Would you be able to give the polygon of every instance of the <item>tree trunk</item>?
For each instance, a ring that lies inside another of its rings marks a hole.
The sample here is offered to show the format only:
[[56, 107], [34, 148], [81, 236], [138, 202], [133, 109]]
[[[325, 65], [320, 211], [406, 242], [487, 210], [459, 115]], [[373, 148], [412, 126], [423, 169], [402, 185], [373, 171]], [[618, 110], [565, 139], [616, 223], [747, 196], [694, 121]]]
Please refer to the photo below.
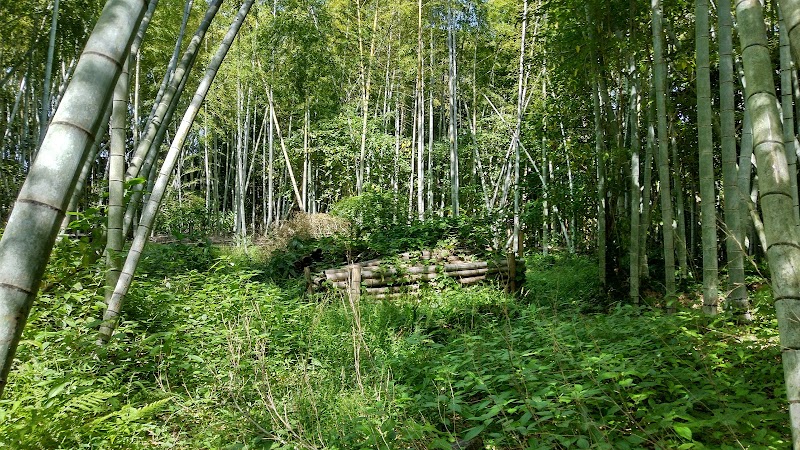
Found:
[[684, 187], [682, 181], [683, 174], [677, 151], [677, 140], [675, 136], [672, 132], [672, 124], [670, 124], [668, 133], [670, 137], [671, 145], [671, 152], [673, 164], [672, 174], [673, 184], [673, 190], [675, 197], [675, 227], [676, 249], [676, 255], [678, 259], [678, 279], [685, 279], [690, 276], [688, 262], [688, 254], [685, 212], [685, 202]]
[[[749, 110], [745, 107], [743, 115], [743, 120], [741, 140], [741, 148], [739, 160], [738, 177], [739, 198], [741, 227], [739, 231], [738, 241], [741, 243], [743, 253], [751, 247], [745, 245], [745, 240], [753, 226], [748, 205], [750, 201], [751, 188], [752, 162], [754, 158], [753, 153], [753, 146], [752, 123]], [[745, 311], [749, 311], [749, 299], [746, 294], [746, 285], [744, 299], [747, 303], [742, 304], [746, 307]], [[743, 310], [740, 306], [738, 310]]]
[[38, 288], [71, 194], [81, 169], [92, 146], [94, 137], [102, 125], [100, 119], [111, 97], [139, 23], [145, 12], [145, 3], [140, 0], [110, 0], [106, 5], [87, 43], [68, 88], [41, 145], [37, 161], [32, 165], [10, 216], [0, 243], [0, 341], [0, 396], [4, 389], [18, 343]]
[[303, 209], [303, 202], [293, 170], [286, 146], [280, 128], [275, 108], [271, 88], [268, 92], [268, 96], [271, 120], [273, 123], [275, 128], [275, 132], [279, 138], [279, 141], [285, 162], [292, 185], [293, 191], [299, 208], [305, 212]]
[[522, 118], [524, 109], [524, 101], [525, 93], [524, 88], [525, 72], [524, 59], [526, 47], [527, 22], [529, 7], [528, 0], [524, 0], [521, 30], [520, 35], [520, 48], [517, 87], [517, 96], [516, 123], [514, 133], [512, 137], [512, 145], [514, 148], [514, 201], [512, 243], [511, 251], [516, 255], [520, 242], [521, 225], [520, 214], [520, 189], [519, 185], [520, 175], [520, 138]]
[[639, 84], [635, 61], [631, 60], [631, 74], [634, 78], [631, 84], [630, 105], [631, 174], [630, 197], [630, 244], [629, 255], [630, 285], [629, 294], [633, 304], [638, 305], [640, 301], [640, 270], [641, 266], [640, 257], [640, 237], [641, 229], [640, 225], [641, 213], [640, 156], [641, 147], [639, 133]]
[[234, 20], [223, 39], [217, 51], [212, 58], [206, 71], [185, 113], [168, 152], [149, 200], [142, 215], [136, 235], [127, 256], [124, 267], [114, 291], [113, 295], [107, 306], [100, 329], [98, 343], [103, 344], [108, 342], [116, 325], [124, 297], [127, 293], [133, 278], [134, 273], [146, 243], [174, 167], [177, 161], [186, 138], [221, 64], [250, 9], [254, 0], [246, 0], [242, 5]]
[[[767, 242], [767, 255], [772, 275], [772, 285], [780, 337], [794, 448], [800, 448], [800, 333], [797, 320], [800, 309], [800, 250], [797, 232], [793, 218], [793, 198], [790, 192], [791, 187], [787, 173], [788, 167], [783, 142], [783, 133], [772, 74], [772, 69], [762, 8], [759, 0], [737, 0], [736, 11], [746, 83], [745, 98], [753, 121], [753, 140], [760, 186], [760, 199]], [[783, 11], [789, 25], [791, 15]]]
[[[732, 20], [730, 0], [720, 0], [718, 4], [720, 76], [720, 109], [721, 149], [723, 176], [724, 217], [727, 230], [725, 238], [728, 276], [728, 289], [727, 302], [734, 305], [747, 301], [747, 293], [744, 276], [744, 265], [741, 205], [742, 197], [737, 171], [737, 158], [734, 101], [734, 85], [732, 27]], [[747, 176], [749, 181], [749, 157], [746, 162], [747, 168]], [[749, 121], [745, 121], [742, 128], [749, 127]], [[742, 131], [744, 139], [746, 129]], [[745, 170], [740, 165], [739, 170]]]
[[662, 26], [663, 14], [660, 0], [652, 0], [652, 26], [654, 46], [654, 79], [656, 94], [656, 106], [658, 133], [657, 135], [659, 151], [659, 181], [661, 193], [661, 204], [663, 228], [664, 263], [665, 279], [665, 304], [667, 312], [674, 312], [676, 299], [675, 254], [674, 248], [673, 209], [670, 185], [669, 158], [669, 143], [667, 133], [666, 104], [666, 64], [663, 54], [663, 35]]
[[358, 2], [356, 6], [357, 10], [358, 39], [360, 68], [362, 80], [362, 124], [359, 159], [357, 171], [357, 183], [356, 190], [358, 195], [363, 194], [363, 185], [365, 182], [365, 171], [369, 108], [371, 77], [372, 62], [375, 56], [375, 47], [377, 31], [379, 8], [376, 1], [370, 45], [370, 52], [366, 63], [363, 45], [361, 11], [362, 3]]
[[602, 122], [599, 91], [599, 83], [595, 82], [593, 92], [595, 143], [597, 171], [597, 191], [598, 213], [597, 243], [598, 249], [599, 273], [601, 285], [606, 286], [606, 280], [607, 267], [606, 255], [606, 208], [605, 175], [605, 148], [604, 143], [605, 137], [602, 126]]
[[[417, 214], [419, 220], [423, 220], [425, 216], [424, 187], [424, 154], [425, 102], [424, 91], [423, 40], [422, 36], [423, 26], [423, 4], [422, 0], [418, 0], [418, 49], [416, 99], [415, 129], [417, 142], [416, 170], [417, 192]], [[411, 204], [412, 200], [410, 196], [409, 203]], [[414, 165], [412, 164], [412, 173], [414, 169]]]
[[122, 258], [121, 254], [124, 244], [124, 239], [122, 227], [124, 218], [124, 171], [126, 143], [126, 124], [128, 101], [129, 79], [128, 72], [130, 58], [127, 58], [114, 91], [110, 131], [111, 136], [109, 161], [108, 212], [106, 256], [106, 263], [107, 267], [105, 285], [105, 300], [108, 302], [118, 279], [122, 266]]
[[52, 69], [55, 57], [55, 42], [58, 28], [59, 6], [59, 0], [54, 0], [51, 23], [47, 56], [43, 86], [42, 104], [41, 109], [39, 135], [38, 142], [41, 143], [45, 136], [49, 120], [51, 99], [50, 96]]
[[797, 163], [798, 142], [795, 135], [794, 124], [794, 116], [792, 84], [792, 74], [795, 70], [791, 57], [788, 32], [782, 17], [779, 29], [780, 39], [781, 102], [783, 117], [783, 130], [784, 144], [788, 166], [788, 172], [793, 200], [795, 225], [800, 227], [800, 200], [798, 196]]
[[459, 187], [459, 166], [458, 143], [458, 102], [456, 44], [457, 34], [456, 25], [452, 9], [452, 2], [448, 8], [448, 44], [449, 66], [448, 79], [449, 101], [449, 131], [450, 153], [450, 173], [452, 214], [454, 218], [460, 216]]
[[701, 205], [702, 242], [703, 252], [703, 311], [708, 315], [716, 315], [719, 295], [718, 288], [716, 215], [715, 207], [716, 197], [714, 186], [712, 119], [709, 56], [709, 9], [708, 0], [696, 0], [695, 5], [696, 28], [697, 94], [697, 110], [699, 157], [699, 170]]

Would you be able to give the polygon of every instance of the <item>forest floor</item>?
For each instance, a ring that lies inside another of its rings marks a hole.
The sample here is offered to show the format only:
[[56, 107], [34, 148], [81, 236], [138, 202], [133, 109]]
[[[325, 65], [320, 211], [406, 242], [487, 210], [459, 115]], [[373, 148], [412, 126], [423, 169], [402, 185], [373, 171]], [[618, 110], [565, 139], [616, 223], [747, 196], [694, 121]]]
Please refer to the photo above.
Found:
[[50, 283], [31, 314], [5, 397], [0, 403], [0, 447], [24, 449], [124, 448], [217, 449], [319, 448], [450, 449], [454, 440], [480, 438], [487, 449], [786, 448], [789, 444], [788, 418], [775, 319], [768, 288], [752, 292], [756, 320], [742, 327], [723, 314], [711, 321], [691, 307], [673, 315], [608, 301], [598, 295], [596, 263], [582, 257], [528, 257], [527, 282], [520, 299], [508, 296], [492, 286], [462, 288], [444, 282], [416, 297], [392, 301], [363, 300], [354, 306], [338, 293], [305, 295], [301, 280], [276, 283], [270, 277], [262, 257], [205, 246], [151, 244], [125, 306], [124, 321], [109, 345], [98, 349], [94, 343], [103, 300], [99, 269], [82, 268], [79, 245], [64, 241], [55, 252], [45, 283]]

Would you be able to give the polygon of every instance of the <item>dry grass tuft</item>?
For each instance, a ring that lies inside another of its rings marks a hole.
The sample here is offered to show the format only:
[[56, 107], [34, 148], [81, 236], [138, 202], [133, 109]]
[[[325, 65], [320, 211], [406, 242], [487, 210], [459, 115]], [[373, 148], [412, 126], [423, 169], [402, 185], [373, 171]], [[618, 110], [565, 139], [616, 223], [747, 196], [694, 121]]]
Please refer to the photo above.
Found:
[[309, 214], [298, 212], [292, 215], [289, 219], [281, 223], [279, 227], [273, 229], [263, 237], [257, 241], [257, 245], [268, 254], [278, 250], [285, 250], [292, 239], [297, 238], [305, 239], [312, 238], [316, 239], [346, 232], [350, 226], [349, 222], [344, 219], [323, 213], [313, 214]]

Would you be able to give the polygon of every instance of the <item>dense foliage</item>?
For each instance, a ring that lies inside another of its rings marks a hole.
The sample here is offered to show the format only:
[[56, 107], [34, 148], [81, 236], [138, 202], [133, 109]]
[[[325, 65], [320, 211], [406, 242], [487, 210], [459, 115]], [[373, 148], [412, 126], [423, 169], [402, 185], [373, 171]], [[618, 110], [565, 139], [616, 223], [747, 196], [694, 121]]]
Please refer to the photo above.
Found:
[[60, 245], [19, 350], [20, 361], [0, 407], [0, 445], [11, 448], [250, 448], [448, 448], [455, 439], [479, 436], [489, 448], [784, 448], [788, 443], [776, 328], [767, 288], [755, 293], [759, 311], [754, 323], [742, 328], [726, 322], [724, 316], [710, 323], [693, 309], [669, 317], [655, 311], [618, 305], [601, 314], [585, 314], [597, 289], [595, 264], [583, 258], [537, 257], [529, 261], [528, 283], [520, 300], [508, 297], [490, 287], [463, 289], [445, 284], [435, 287], [420, 297], [391, 302], [365, 300], [356, 306], [333, 294], [305, 298], [299, 283], [280, 286], [261, 280], [262, 257], [190, 245], [151, 246], [131, 296], [125, 321], [107, 348], [95, 347], [95, 328], [103, 300], [95, 272], [78, 263], [81, 246], [66, 239]]

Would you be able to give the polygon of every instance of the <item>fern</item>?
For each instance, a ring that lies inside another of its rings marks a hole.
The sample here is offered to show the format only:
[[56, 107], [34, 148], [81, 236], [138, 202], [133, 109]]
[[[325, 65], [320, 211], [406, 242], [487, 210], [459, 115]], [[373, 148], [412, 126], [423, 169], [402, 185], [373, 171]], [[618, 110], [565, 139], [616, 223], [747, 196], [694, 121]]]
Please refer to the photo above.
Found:
[[106, 411], [108, 407], [107, 401], [112, 398], [118, 395], [118, 393], [105, 391], [93, 391], [74, 396], [60, 410], [56, 415], [56, 418], [60, 418], [74, 414], [92, 415], [102, 413]]
[[125, 369], [124, 367], [116, 367], [104, 375], [103, 375], [95, 379], [95, 383], [106, 388], [115, 386], [119, 386], [122, 378], [122, 375]]
[[127, 425], [151, 416], [162, 410], [165, 405], [173, 400], [173, 397], [168, 397], [145, 405], [139, 408], [137, 408], [128, 404], [124, 406], [119, 410], [107, 414], [92, 421], [90, 428], [93, 430], [109, 422], [113, 421], [115, 425]]

